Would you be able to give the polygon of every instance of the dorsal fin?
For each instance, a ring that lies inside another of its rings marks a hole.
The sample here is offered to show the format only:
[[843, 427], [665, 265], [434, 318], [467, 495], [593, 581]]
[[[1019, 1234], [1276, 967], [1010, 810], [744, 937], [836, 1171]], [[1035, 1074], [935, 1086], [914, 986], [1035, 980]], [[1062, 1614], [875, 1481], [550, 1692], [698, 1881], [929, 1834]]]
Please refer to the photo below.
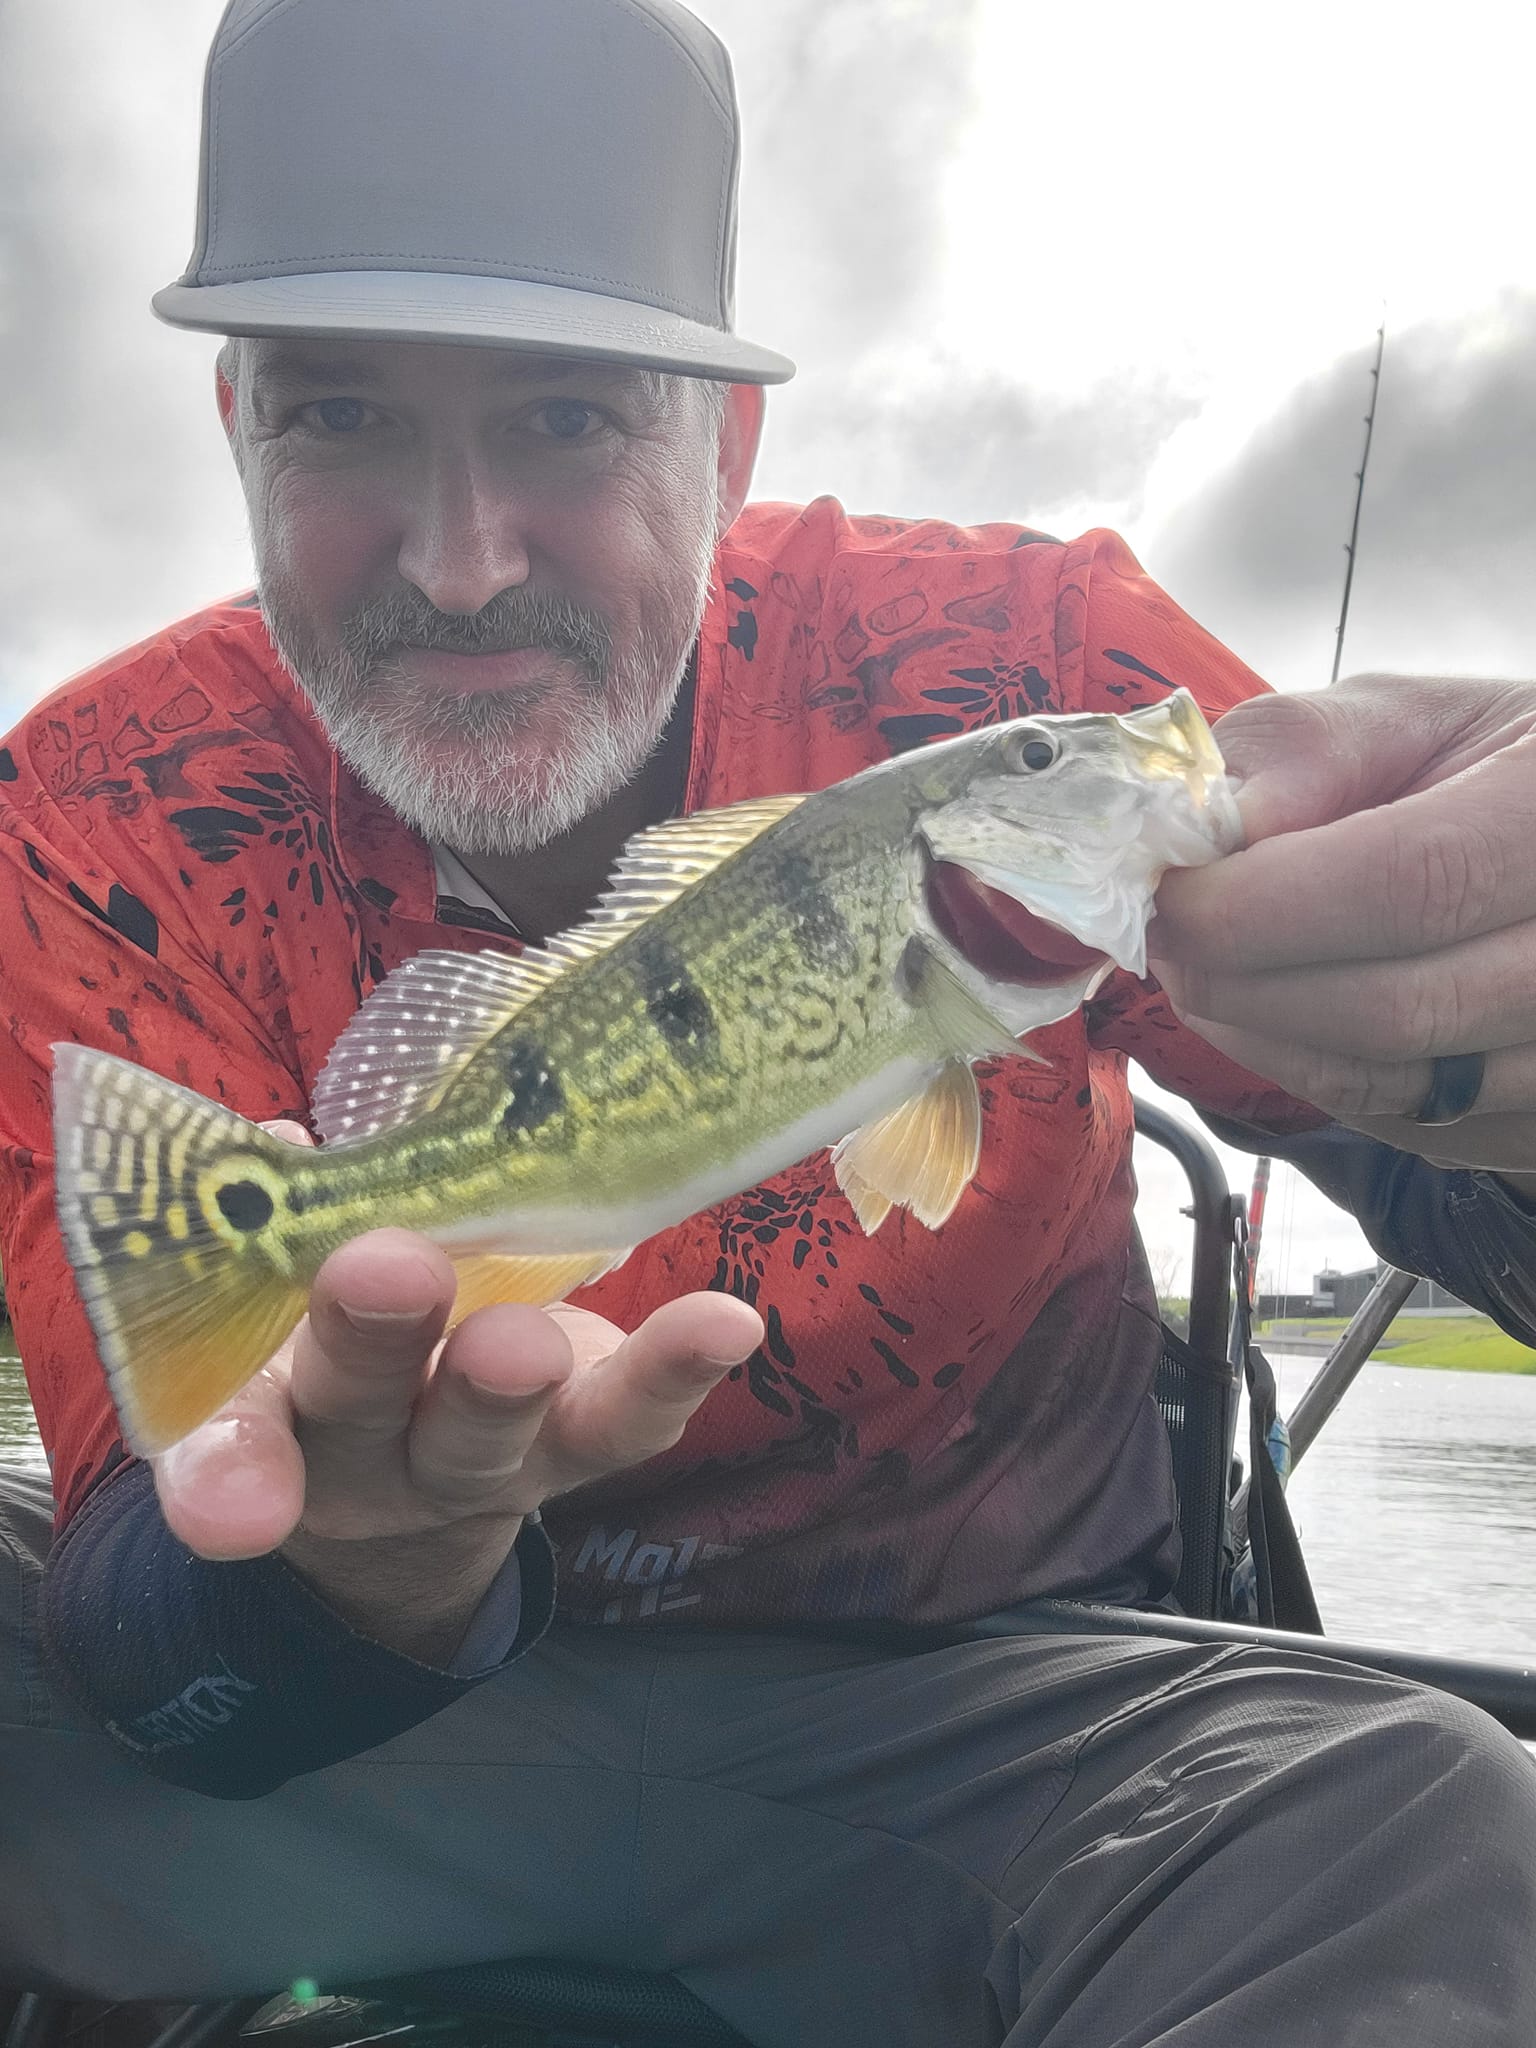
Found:
[[747, 801], [649, 828], [628, 840], [594, 912], [584, 923], [519, 956], [431, 950], [401, 965], [366, 999], [337, 1040], [317, 1077], [311, 1103], [312, 1122], [329, 1143], [354, 1141], [404, 1122], [434, 1106], [450, 1080], [489, 1039], [568, 968], [600, 955], [795, 808], [804, 798], [793, 795]]
[[407, 1120], [432, 1105], [445, 1083], [503, 1024], [563, 971], [564, 962], [531, 950], [518, 957], [434, 950], [418, 955], [395, 970], [365, 1001], [339, 1036], [317, 1077], [311, 1100], [311, 1121], [329, 1144], [356, 1140]]
[[728, 807], [662, 823], [633, 836], [623, 848], [609, 885], [590, 919], [568, 936], [573, 940], [596, 943], [592, 950], [603, 950], [737, 853], [801, 804], [805, 796], [795, 795], [748, 799]]

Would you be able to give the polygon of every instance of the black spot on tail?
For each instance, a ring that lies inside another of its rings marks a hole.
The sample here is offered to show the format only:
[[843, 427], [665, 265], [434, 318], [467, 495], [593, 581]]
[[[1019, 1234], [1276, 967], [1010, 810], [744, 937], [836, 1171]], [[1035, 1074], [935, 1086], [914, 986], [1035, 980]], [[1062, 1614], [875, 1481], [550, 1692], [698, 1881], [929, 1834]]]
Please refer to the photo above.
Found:
[[651, 935], [638, 947], [638, 965], [647, 1011], [669, 1048], [687, 1065], [714, 1059], [718, 1044], [717, 1026], [710, 1004], [693, 977], [682, 955], [667, 940]]
[[274, 1206], [271, 1196], [258, 1184], [249, 1180], [227, 1184], [219, 1189], [216, 1199], [220, 1211], [234, 1229], [244, 1232], [253, 1232], [262, 1228], [272, 1217]]
[[505, 1055], [504, 1069], [508, 1098], [501, 1120], [503, 1132], [510, 1140], [531, 1134], [565, 1108], [565, 1098], [558, 1074], [552, 1069], [546, 1050], [535, 1038], [524, 1038], [515, 1042]]

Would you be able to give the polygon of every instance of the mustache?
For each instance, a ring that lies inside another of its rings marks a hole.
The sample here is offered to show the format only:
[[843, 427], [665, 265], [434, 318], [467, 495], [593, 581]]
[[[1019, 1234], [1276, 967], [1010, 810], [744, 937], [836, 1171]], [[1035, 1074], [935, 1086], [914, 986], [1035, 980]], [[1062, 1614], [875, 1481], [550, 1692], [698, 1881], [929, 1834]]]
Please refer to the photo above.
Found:
[[467, 654], [504, 653], [543, 646], [578, 663], [595, 684], [604, 680], [612, 652], [612, 634], [602, 614], [561, 597], [517, 588], [501, 592], [474, 614], [444, 614], [418, 593], [401, 591], [369, 602], [347, 617], [341, 629], [342, 645], [361, 675], [367, 673], [386, 656], [404, 647]]

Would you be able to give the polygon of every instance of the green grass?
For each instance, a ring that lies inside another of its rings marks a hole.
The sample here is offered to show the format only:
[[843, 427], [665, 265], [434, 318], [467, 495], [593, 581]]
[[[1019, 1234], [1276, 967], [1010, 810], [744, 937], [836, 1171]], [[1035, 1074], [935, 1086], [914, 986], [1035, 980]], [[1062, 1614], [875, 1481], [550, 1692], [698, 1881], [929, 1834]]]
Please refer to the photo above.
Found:
[[[1474, 1314], [1463, 1317], [1428, 1317], [1409, 1314], [1396, 1318], [1372, 1356], [1378, 1362], [1452, 1370], [1525, 1374], [1536, 1373], [1536, 1352], [1507, 1335], [1488, 1319]], [[1306, 1333], [1333, 1340], [1348, 1326], [1345, 1318], [1309, 1318], [1305, 1322]], [[1257, 1334], [1267, 1336], [1274, 1326], [1265, 1323]], [[1283, 1338], [1275, 1338], [1276, 1349], [1283, 1349]]]

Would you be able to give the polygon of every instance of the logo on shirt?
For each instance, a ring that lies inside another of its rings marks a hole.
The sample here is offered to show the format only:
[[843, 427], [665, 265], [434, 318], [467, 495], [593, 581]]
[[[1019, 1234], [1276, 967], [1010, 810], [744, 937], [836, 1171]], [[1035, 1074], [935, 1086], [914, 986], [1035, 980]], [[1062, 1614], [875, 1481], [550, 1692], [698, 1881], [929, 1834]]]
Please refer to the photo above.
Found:
[[623, 1529], [611, 1536], [602, 1525], [592, 1525], [584, 1535], [570, 1570], [576, 1575], [600, 1575], [612, 1585], [640, 1589], [632, 1593], [621, 1592], [602, 1609], [601, 1620], [610, 1623], [646, 1619], [701, 1603], [702, 1593], [678, 1590], [692, 1566], [739, 1555], [739, 1547], [707, 1542], [693, 1534], [673, 1543], [640, 1542], [638, 1528]]

